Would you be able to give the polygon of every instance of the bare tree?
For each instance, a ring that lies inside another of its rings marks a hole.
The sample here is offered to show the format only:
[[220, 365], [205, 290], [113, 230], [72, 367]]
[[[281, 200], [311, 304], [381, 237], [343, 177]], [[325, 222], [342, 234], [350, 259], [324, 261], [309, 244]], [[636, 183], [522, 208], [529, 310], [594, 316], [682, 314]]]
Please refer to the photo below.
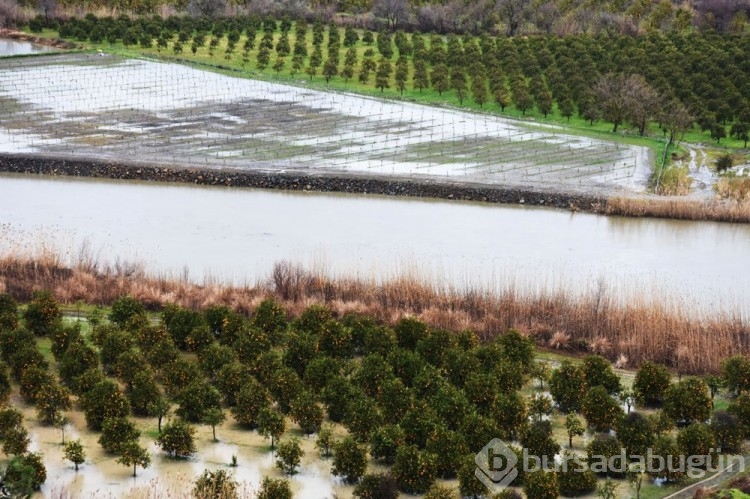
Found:
[[595, 98], [603, 118], [613, 123], [614, 127], [612, 132], [616, 132], [619, 126], [626, 117], [628, 100], [625, 90], [626, 84], [626, 77], [621, 74], [614, 74], [610, 73], [602, 76], [598, 79], [593, 88]]
[[693, 124], [695, 120], [686, 107], [675, 98], [662, 106], [660, 117], [662, 125], [669, 135], [669, 143], [679, 143], [683, 138], [685, 133]]
[[538, 8], [535, 11], [533, 16], [534, 22], [538, 30], [547, 34], [552, 34], [555, 22], [560, 18], [560, 10], [555, 2], [550, 1], [543, 4]]
[[224, 13], [226, 6], [225, 2], [222, 0], [190, 0], [188, 9], [190, 13], [197, 16], [214, 17]]
[[51, 15], [53, 18], [56, 12], [57, 4], [57, 0], [37, 0], [37, 6], [38, 10], [42, 12], [45, 18], [46, 25], [49, 25], [49, 19]]
[[648, 84], [643, 76], [639, 75], [630, 75], [628, 78], [629, 83], [626, 88], [629, 92], [627, 96], [628, 100], [627, 109], [628, 118], [638, 129], [642, 137], [650, 120], [657, 115], [660, 107], [661, 98], [657, 92]]
[[635, 122], [642, 134], [649, 119], [657, 109], [658, 95], [648, 84], [642, 76], [633, 74], [627, 75], [610, 73], [600, 77], [592, 89], [603, 118], [613, 123], [613, 132], [617, 131], [618, 127], [627, 119]]
[[513, 36], [517, 34], [524, 21], [528, 18], [530, 2], [526, 0], [497, 0], [497, 9], [503, 22], [507, 23], [508, 33], [509, 36]]
[[407, 0], [375, 0], [373, 3], [372, 12], [377, 17], [385, 18], [386, 19], [391, 30], [395, 30], [402, 21], [408, 18], [408, 4]]
[[471, 2], [463, 8], [462, 24], [465, 29], [476, 35], [487, 31], [496, 21], [496, 15], [494, 11], [494, 4], [493, 0], [480, 0], [475, 2]]

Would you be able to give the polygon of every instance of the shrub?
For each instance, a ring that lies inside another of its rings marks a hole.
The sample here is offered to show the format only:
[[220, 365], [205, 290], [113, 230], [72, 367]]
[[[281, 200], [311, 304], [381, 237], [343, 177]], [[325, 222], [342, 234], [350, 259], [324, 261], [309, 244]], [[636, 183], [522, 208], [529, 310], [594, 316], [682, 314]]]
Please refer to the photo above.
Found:
[[741, 394], [729, 407], [727, 411], [731, 414], [736, 416], [743, 432], [743, 436], [747, 437], [750, 436], [750, 394]]
[[560, 490], [556, 473], [542, 470], [538, 470], [525, 475], [524, 487], [524, 491], [527, 497], [537, 499], [555, 499], [559, 496]]
[[423, 494], [429, 489], [436, 479], [437, 468], [435, 456], [425, 451], [421, 451], [415, 446], [411, 445], [402, 447], [397, 452], [396, 459], [391, 471], [398, 484], [400, 490], [412, 494]]
[[611, 364], [603, 357], [596, 355], [588, 355], [583, 360], [583, 368], [587, 386], [589, 389], [597, 386], [601, 386], [610, 394], [614, 394], [620, 392], [620, 378], [613, 370]]
[[8, 294], [0, 294], [0, 331], [6, 330], [8, 331], [16, 329], [18, 326], [18, 317], [17, 302]]
[[426, 450], [436, 457], [436, 467], [437, 475], [442, 478], [452, 478], [458, 473], [462, 459], [469, 451], [465, 438], [461, 433], [448, 429], [442, 424], [437, 426], [436, 430], [430, 437], [427, 443]]
[[731, 392], [739, 394], [746, 390], [750, 389], [750, 360], [740, 355], [729, 358], [722, 362], [722, 375], [727, 389]]
[[225, 470], [220, 469], [214, 471], [204, 470], [194, 483], [193, 492], [194, 499], [239, 499], [238, 487], [237, 483], [229, 472]]
[[40, 490], [42, 484], [46, 481], [47, 475], [41, 454], [35, 453], [30, 453], [12, 457], [7, 465], [4, 473], [2, 473], [3, 479], [3, 485], [12, 495], [12, 497], [30, 497], [36, 491]]
[[454, 490], [436, 483], [432, 485], [425, 495], [423, 499], [454, 499], [456, 494]]
[[201, 423], [204, 419], [206, 411], [212, 408], [220, 408], [221, 398], [221, 394], [213, 386], [202, 380], [197, 380], [181, 390], [176, 399], [179, 405], [176, 413], [185, 420], [192, 423]]
[[359, 499], [396, 499], [399, 495], [395, 479], [389, 474], [384, 474], [368, 474], [364, 476], [354, 489], [353, 496]]
[[116, 384], [110, 380], [103, 380], [99, 382], [88, 391], [83, 398], [83, 407], [88, 428], [94, 431], [101, 431], [105, 420], [109, 418], [123, 418], [127, 416], [129, 412], [129, 403]]
[[301, 461], [303, 454], [300, 444], [299, 439], [293, 438], [279, 443], [278, 448], [276, 451], [276, 466], [287, 474], [294, 474]]
[[305, 435], [309, 435], [318, 432], [322, 424], [324, 416], [324, 412], [322, 408], [317, 402], [312, 394], [307, 391], [302, 391], [291, 404], [290, 413], [293, 420], [298, 424]]
[[283, 332], [287, 329], [286, 311], [283, 306], [276, 303], [273, 299], [269, 298], [261, 302], [256, 309], [252, 321], [254, 326], [259, 328], [269, 335], [272, 344], [279, 345]]
[[258, 426], [258, 419], [262, 410], [270, 407], [270, 396], [267, 391], [255, 378], [250, 378], [240, 390], [236, 397], [236, 405], [231, 408], [231, 412], [238, 423], [252, 429]]
[[462, 457], [461, 465], [458, 471], [459, 490], [461, 497], [480, 497], [484, 495], [486, 491], [486, 487], [476, 476], [477, 465], [476, 460], [476, 455], [471, 454]]
[[80, 464], [84, 463], [86, 458], [85, 450], [82, 445], [80, 440], [74, 440], [76, 441], [71, 441], [66, 444], [63, 449], [65, 458], [66, 459], [74, 463], [75, 470], [78, 471]]
[[374, 459], [382, 460], [387, 464], [392, 464], [395, 460], [396, 454], [398, 449], [405, 444], [405, 431], [398, 425], [385, 425], [376, 429], [373, 433], [371, 440], [370, 453]]
[[717, 172], [721, 173], [728, 170], [732, 168], [734, 163], [731, 154], [723, 154], [716, 159], [715, 166]]
[[586, 376], [582, 367], [570, 361], [566, 360], [561, 363], [559, 368], [553, 371], [549, 382], [550, 392], [561, 411], [566, 412], [576, 412], [580, 410], [586, 391]]
[[27, 328], [37, 336], [50, 336], [54, 331], [62, 326], [62, 315], [59, 307], [49, 291], [35, 292], [33, 298], [24, 313], [24, 318]]
[[597, 480], [593, 471], [586, 468], [586, 464], [578, 456], [566, 451], [562, 456], [562, 460], [567, 464], [557, 474], [560, 493], [565, 496], [574, 497], [587, 494], [596, 490]]
[[330, 424], [326, 424], [321, 427], [318, 433], [315, 445], [316, 448], [320, 453], [322, 457], [327, 458], [331, 456], [333, 446], [335, 442], [333, 434], [333, 428]]
[[102, 427], [102, 432], [98, 441], [104, 450], [110, 453], [119, 454], [123, 446], [129, 442], [138, 440], [140, 433], [135, 427], [134, 424], [124, 417], [117, 417], [115, 418], [108, 418], [104, 420]]
[[398, 344], [398, 347], [409, 350], [415, 350], [419, 341], [427, 335], [428, 330], [426, 324], [415, 318], [402, 318], [395, 328], [395, 332]]
[[551, 464], [554, 455], [558, 453], [560, 449], [559, 444], [552, 438], [552, 426], [549, 420], [533, 421], [522, 436], [521, 443], [528, 451], [529, 455], [535, 456], [541, 458], [546, 458]]
[[711, 430], [715, 437], [717, 446], [727, 452], [735, 452], [740, 450], [743, 438], [743, 432], [737, 417], [724, 411], [716, 411], [713, 415], [711, 422]]
[[618, 438], [626, 450], [628, 455], [645, 455], [649, 447], [653, 444], [654, 438], [654, 429], [649, 419], [638, 412], [631, 412], [619, 421], [616, 429]]
[[677, 442], [682, 454], [690, 456], [709, 456], [716, 457], [716, 439], [709, 426], [705, 423], [697, 423], [680, 430], [677, 437]]
[[664, 168], [661, 175], [657, 193], [663, 195], [684, 195], [689, 194], [693, 179], [689, 176], [689, 167], [669, 166]]
[[502, 350], [502, 358], [525, 369], [528, 372], [532, 366], [535, 354], [535, 346], [533, 340], [521, 334], [514, 330], [509, 330], [508, 332], [498, 337], [497, 341]]
[[110, 321], [121, 327], [125, 327], [132, 319], [140, 319], [141, 324], [146, 319], [146, 310], [141, 302], [130, 296], [125, 296], [114, 301], [109, 316]]
[[195, 428], [188, 424], [180, 420], [175, 420], [165, 425], [160, 435], [157, 437], [156, 442], [163, 451], [173, 457], [188, 457], [196, 452], [196, 447], [194, 441]]
[[333, 446], [334, 454], [331, 473], [335, 476], [341, 477], [345, 482], [350, 484], [355, 483], [364, 475], [367, 465], [367, 456], [365, 448], [361, 446], [351, 437], [347, 436], [341, 441], [337, 443]]
[[633, 385], [634, 394], [639, 404], [653, 407], [661, 405], [666, 391], [670, 384], [671, 378], [668, 370], [663, 366], [646, 360], [637, 371]]
[[[653, 457], [664, 459], [660, 462], [667, 462], [671, 455], [672, 462], [677, 463], [679, 462], [681, 454], [679, 447], [672, 437], [662, 436], [656, 439], [652, 448]], [[684, 477], [684, 471], [680, 470], [678, 465], [673, 467], [664, 466], [663, 470], [650, 470], [650, 475], [652, 479], [660, 478], [669, 482], [678, 482]]]
[[666, 390], [664, 398], [664, 413], [678, 424], [689, 424], [692, 422], [703, 422], [709, 419], [713, 405], [711, 399], [707, 385], [702, 379], [696, 378], [689, 378], [671, 386]]
[[623, 417], [624, 413], [618, 402], [608, 393], [604, 386], [598, 385], [590, 389], [586, 395], [583, 404], [582, 412], [587, 421], [589, 427], [595, 431], [607, 431], [615, 427], [619, 419]]
[[587, 447], [587, 455], [590, 469], [596, 473], [608, 476], [616, 476], [620, 475], [610, 468], [608, 463], [612, 462], [617, 467], [625, 467], [627, 463], [617, 462], [610, 460], [614, 456], [621, 455], [622, 450], [622, 446], [617, 438], [607, 433], [602, 433], [595, 436]]
[[293, 499], [293, 494], [288, 480], [280, 479], [273, 479], [269, 477], [264, 477], [257, 495], [256, 499]]

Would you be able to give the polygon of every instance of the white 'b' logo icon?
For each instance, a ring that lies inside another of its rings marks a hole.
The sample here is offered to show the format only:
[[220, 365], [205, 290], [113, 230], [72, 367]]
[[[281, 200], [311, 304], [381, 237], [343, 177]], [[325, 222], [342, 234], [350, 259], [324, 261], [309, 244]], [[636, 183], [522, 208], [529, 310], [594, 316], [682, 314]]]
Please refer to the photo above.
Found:
[[517, 477], [518, 473], [517, 465], [518, 459], [516, 455], [502, 440], [495, 438], [488, 443], [475, 457], [475, 462], [477, 466], [475, 470], [475, 475], [487, 488], [491, 493], [498, 493], [504, 489]]

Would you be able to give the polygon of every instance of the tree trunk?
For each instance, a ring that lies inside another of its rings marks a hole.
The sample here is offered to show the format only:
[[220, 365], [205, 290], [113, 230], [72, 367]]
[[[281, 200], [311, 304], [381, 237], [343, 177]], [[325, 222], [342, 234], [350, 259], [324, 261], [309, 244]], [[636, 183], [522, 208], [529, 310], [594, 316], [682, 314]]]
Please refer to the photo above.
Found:
[[572, 448], [573, 447], [572, 440], [572, 435], [569, 435], [569, 448]]
[[134, 470], [133, 477], [136, 477], [136, 472], [137, 466], [138, 465], [134, 464]]

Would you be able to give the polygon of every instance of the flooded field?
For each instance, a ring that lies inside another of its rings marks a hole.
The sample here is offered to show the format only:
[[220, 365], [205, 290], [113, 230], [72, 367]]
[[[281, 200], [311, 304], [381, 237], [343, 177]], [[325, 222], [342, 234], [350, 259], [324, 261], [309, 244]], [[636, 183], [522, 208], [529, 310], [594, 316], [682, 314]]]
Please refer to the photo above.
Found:
[[35, 153], [60, 157], [82, 157], [222, 168], [352, 172], [379, 175], [406, 175], [418, 178], [447, 178], [457, 181], [526, 186], [559, 186], [566, 189], [643, 191], [651, 168], [648, 149], [562, 134], [559, 130], [491, 116], [336, 93], [315, 91], [293, 86], [236, 78], [183, 66], [142, 60], [124, 60], [108, 55], [67, 55], [0, 61], [0, 153]]
[[[33, 406], [25, 406], [18, 396], [13, 403], [22, 410], [31, 438], [30, 451], [43, 453], [48, 476], [40, 497], [72, 497], [84, 499], [112, 499], [124, 497], [141, 498], [166, 497], [188, 497], [194, 479], [205, 469], [225, 469], [232, 472], [248, 498], [258, 488], [263, 476], [285, 477], [275, 466], [275, 457], [270, 448], [270, 442], [254, 432], [238, 428], [231, 419], [216, 428], [218, 442], [213, 442], [211, 427], [198, 425], [195, 437], [198, 452], [190, 459], [173, 459], [166, 456], [154, 442], [158, 427], [155, 419], [131, 418], [142, 433], [140, 444], [147, 448], [152, 457], [152, 465], [145, 469], [138, 469], [136, 478], [132, 477], [133, 469], [116, 462], [117, 456], [105, 452], [98, 443], [100, 433], [87, 430], [84, 415], [78, 411], [68, 411], [69, 422], [65, 429], [65, 441], [80, 439], [87, 452], [87, 460], [76, 473], [72, 462], [64, 460], [61, 429], [39, 425]], [[286, 434], [300, 437], [304, 455], [299, 472], [289, 479], [297, 497], [304, 499], [332, 498], [334, 493], [340, 498], [351, 497], [353, 487], [345, 485], [330, 474], [330, 462], [317, 457], [314, 437], [305, 437], [297, 430], [291, 430]], [[230, 467], [232, 456], [236, 456], [238, 467]], [[62, 490], [68, 491], [68, 496], [56, 495]]]
[[9, 56], [25, 55], [52, 51], [55, 49], [25, 41], [0, 38], [0, 57]]
[[378, 280], [414, 272], [446, 286], [504, 289], [505, 285], [528, 291], [565, 289], [569, 293], [586, 292], [604, 282], [610, 294], [679, 302], [686, 310], [715, 312], [723, 308], [749, 311], [746, 293], [750, 286], [750, 273], [745, 271], [750, 238], [750, 225], [609, 217], [542, 208], [374, 196], [287, 192], [32, 176], [0, 175], [0, 251], [33, 249], [45, 241], [75, 262], [82, 247], [99, 261], [141, 261], [150, 272], [184, 276], [199, 282], [208, 277], [226, 282], [251, 283], [268, 277], [274, 263], [286, 259], [336, 274]]

